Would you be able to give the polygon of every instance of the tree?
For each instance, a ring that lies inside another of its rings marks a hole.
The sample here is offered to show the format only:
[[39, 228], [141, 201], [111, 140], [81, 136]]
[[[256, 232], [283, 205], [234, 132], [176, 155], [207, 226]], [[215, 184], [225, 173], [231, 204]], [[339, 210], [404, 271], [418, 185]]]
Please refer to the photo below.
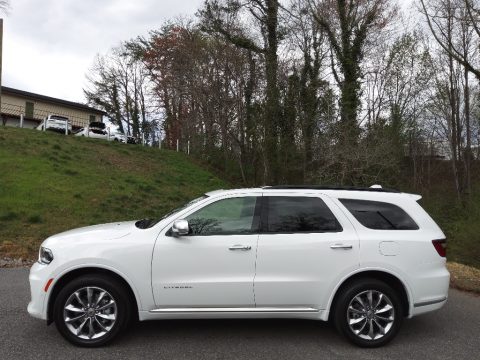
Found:
[[153, 112], [148, 103], [149, 84], [147, 80], [147, 72], [133, 51], [131, 44], [125, 43], [113, 49], [105, 56], [98, 55], [87, 77], [88, 86], [83, 90], [89, 104], [98, 106], [107, 112], [109, 118], [118, 127], [121, 132], [138, 138], [142, 135], [148, 138], [155, 138], [157, 123]]
[[[164, 114], [165, 146], [174, 149], [178, 140], [181, 148], [186, 146], [189, 140], [191, 150], [199, 157], [207, 161], [216, 168], [229, 173], [240, 173], [241, 180], [248, 184], [254, 184], [257, 180], [255, 169], [260, 168], [258, 161], [261, 151], [258, 145], [260, 137], [259, 125], [255, 123], [255, 118], [260, 117], [258, 84], [260, 76], [258, 66], [258, 55], [250, 51], [238, 47], [225, 40], [222, 35], [214, 33], [210, 34], [200, 31], [200, 25], [182, 21], [176, 21], [150, 33], [149, 38], [139, 39], [139, 52], [148, 71], [157, 102]], [[239, 166], [232, 171], [234, 166]]]
[[[283, 10], [289, 14], [289, 20], [286, 24], [288, 30], [285, 42], [289, 48], [295, 49], [293, 55], [291, 74], [288, 79], [288, 86], [281, 86], [288, 89], [287, 97], [284, 101], [284, 124], [288, 126], [284, 131], [291, 132], [296, 135], [297, 144], [292, 141], [284, 141], [284, 143], [295, 145], [297, 153], [288, 166], [292, 173], [301, 174], [302, 176], [291, 177], [291, 181], [300, 181], [304, 183], [310, 182], [315, 171], [315, 164], [319, 164], [322, 152], [318, 147], [319, 138], [327, 123], [331, 121], [332, 110], [335, 107], [330, 104], [331, 87], [329, 81], [323, 80], [329, 76], [325, 72], [328, 66], [328, 48], [325, 37], [325, 33], [319, 29], [318, 25], [309, 13], [308, 1], [302, 0], [293, 1], [290, 8]], [[294, 87], [296, 96], [294, 105], [289, 102]], [[286, 152], [294, 153], [292, 146], [288, 146]], [[299, 169], [298, 164], [303, 165]]]
[[[281, 29], [279, 25], [279, 0], [255, 0], [244, 2], [236, 0], [206, 0], [204, 7], [199, 13], [202, 19], [203, 30], [209, 33], [219, 33], [229, 42], [239, 47], [263, 56], [265, 61], [266, 94], [264, 124], [265, 155], [264, 159], [265, 177], [265, 182], [278, 182], [280, 175], [277, 152], [278, 144], [277, 140], [280, 114], [280, 95], [278, 87], [278, 48], [281, 37]], [[249, 34], [248, 25], [257, 26], [257, 37], [263, 39], [262, 43], [258, 43], [253, 35]], [[247, 17], [249, 24], [242, 26], [241, 16]]]
[[387, 0], [361, 0], [357, 1], [337, 0], [323, 0], [319, 1], [312, 1], [312, 14], [322, 31], [324, 31], [330, 44], [332, 54], [337, 66], [332, 66], [334, 76], [340, 89], [340, 116], [342, 145], [356, 143], [359, 132], [357, 118], [361, 103], [360, 97], [361, 87], [360, 79], [362, 75], [361, 66], [365, 52], [365, 48], [374, 32], [383, 28], [391, 21], [397, 9]]
[[447, 124], [445, 134], [450, 144], [452, 159], [452, 170], [454, 177], [456, 190], [459, 198], [467, 197], [471, 190], [471, 173], [472, 151], [471, 146], [472, 134], [470, 80], [470, 73], [480, 81], [480, 65], [478, 61], [478, 50], [480, 43], [480, 34], [478, 24], [479, 19], [478, 2], [470, 0], [434, 0], [427, 3], [421, 0], [422, 10], [432, 34], [442, 54], [438, 56], [448, 69], [448, 80], [438, 81], [438, 93], [448, 100], [448, 110], [446, 114]]
[[448, 29], [449, 19], [451, 16], [453, 21], [467, 25], [473, 29], [475, 37], [472, 41], [476, 43], [478, 48], [480, 37], [480, 28], [478, 24], [480, 23], [480, 4], [478, 0], [438, 0], [425, 2], [421, 0], [422, 11], [433, 36], [436, 41], [446, 53], [463, 66], [480, 81], [480, 66], [477, 60], [471, 57], [469, 53], [464, 51], [464, 47], [461, 42], [458, 43], [453, 40], [452, 33], [452, 29]]

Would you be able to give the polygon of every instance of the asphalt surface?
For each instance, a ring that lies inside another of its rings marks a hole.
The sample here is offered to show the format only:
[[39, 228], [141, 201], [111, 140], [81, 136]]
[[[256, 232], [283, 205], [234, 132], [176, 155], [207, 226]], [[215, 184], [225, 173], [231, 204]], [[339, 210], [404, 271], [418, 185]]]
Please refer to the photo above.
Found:
[[140, 323], [108, 347], [93, 349], [77, 348], [66, 342], [59, 334], [54, 325], [46, 326], [44, 322], [30, 317], [25, 309], [30, 297], [28, 283], [28, 269], [0, 269], [0, 359], [71, 359], [75, 358], [94, 359], [248, 359], [335, 359], [339, 358], [360, 359], [480, 359], [480, 297], [451, 289], [447, 305], [439, 311], [405, 321], [399, 335], [386, 347], [375, 349], [361, 349], [347, 343], [329, 324], [315, 321], [295, 320], [173, 320]]

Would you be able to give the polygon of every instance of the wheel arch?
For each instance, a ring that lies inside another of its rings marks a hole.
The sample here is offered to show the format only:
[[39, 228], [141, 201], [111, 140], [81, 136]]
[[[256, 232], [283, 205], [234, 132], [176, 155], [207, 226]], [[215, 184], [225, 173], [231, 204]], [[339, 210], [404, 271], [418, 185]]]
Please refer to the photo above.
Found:
[[101, 274], [109, 276], [116, 279], [118, 281], [124, 286], [132, 300], [131, 302], [132, 306], [132, 312], [137, 320], [140, 306], [139, 298], [130, 284], [123, 276], [111, 269], [97, 266], [84, 266], [86, 267], [74, 268], [63, 273], [54, 283], [47, 300], [47, 325], [51, 324], [53, 321], [53, 311], [55, 299], [63, 286], [74, 279], [83, 275], [92, 274]]
[[407, 286], [398, 276], [382, 269], [366, 269], [355, 273], [351, 274], [340, 283], [335, 290], [328, 307], [329, 311], [328, 320], [331, 320], [338, 297], [342, 290], [350, 284], [358, 279], [371, 278], [384, 282], [395, 290], [398, 294], [402, 303], [402, 307], [404, 312], [404, 316], [407, 317], [410, 315], [411, 305], [411, 297]]

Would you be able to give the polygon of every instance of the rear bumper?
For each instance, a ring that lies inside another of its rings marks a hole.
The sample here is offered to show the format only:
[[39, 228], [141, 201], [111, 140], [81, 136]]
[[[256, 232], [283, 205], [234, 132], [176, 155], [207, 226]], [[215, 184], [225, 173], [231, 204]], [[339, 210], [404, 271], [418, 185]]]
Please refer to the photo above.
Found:
[[447, 301], [447, 297], [444, 297], [439, 299], [428, 301], [430, 302], [418, 303], [414, 304], [414, 306], [412, 316], [414, 316], [433, 311], [437, 310], [441, 308], [445, 305]]
[[413, 290], [415, 295], [413, 303], [411, 307], [411, 316], [415, 316], [442, 308], [445, 304], [448, 298], [448, 294], [450, 279], [450, 274], [444, 265], [439, 268], [424, 272], [415, 283], [415, 286]]

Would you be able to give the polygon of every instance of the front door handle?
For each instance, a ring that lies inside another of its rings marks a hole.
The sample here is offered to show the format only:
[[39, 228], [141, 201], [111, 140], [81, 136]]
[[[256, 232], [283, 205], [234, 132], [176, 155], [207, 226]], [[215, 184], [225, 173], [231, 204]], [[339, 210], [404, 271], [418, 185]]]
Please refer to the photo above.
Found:
[[351, 245], [335, 244], [330, 246], [331, 249], [341, 249], [348, 250], [353, 248], [353, 246]]
[[251, 250], [251, 246], [239, 245], [233, 245], [229, 247], [229, 250], [236, 251], [234, 250], [246, 251]]

